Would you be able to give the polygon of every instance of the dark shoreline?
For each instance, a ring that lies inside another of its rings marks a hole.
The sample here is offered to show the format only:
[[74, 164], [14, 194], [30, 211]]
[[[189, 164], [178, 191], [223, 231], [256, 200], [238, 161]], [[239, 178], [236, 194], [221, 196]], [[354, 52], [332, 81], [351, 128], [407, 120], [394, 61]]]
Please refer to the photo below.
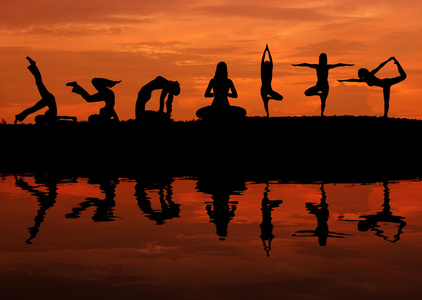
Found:
[[364, 182], [390, 180], [415, 179], [422, 176], [421, 144], [418, 138], [422, 130], [422, 120], [369, 117], [336, 116], [332, 117], [278, 117], [272, 118], [250, 117], [234, 121], [185, 121], [153, 120], [140, 124], [132, 120], [114, 124], [59, 123], [54, 126], [22, 125], [0, 125], [0, 135], [3, 141], [0, 153], [0, 173], [27, 173], [46, 172], [76, 174], [80, 176], [95, 174], [113, 174], [124, 177], [151, 176], [196, 176], [243, 177], [249, 180], [273, 180], [306, 182], [311, 181], [344, 182]]

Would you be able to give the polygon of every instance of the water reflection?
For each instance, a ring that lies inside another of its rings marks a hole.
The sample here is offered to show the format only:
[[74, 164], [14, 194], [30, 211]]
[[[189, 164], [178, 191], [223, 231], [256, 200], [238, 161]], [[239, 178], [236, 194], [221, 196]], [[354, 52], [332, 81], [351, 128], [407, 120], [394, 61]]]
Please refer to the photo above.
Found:
[[206, 194], [210, 194], [213, 201], [211, 202], [205, 202], [206, 206], [206, 210], [211, 222], [215, 224], [216, 228], [216, 233], [219, 237], [220, 240], [224, 240], [228, 234], [228, 226], [230, 221], [234, 218], [238, 203], [237, 201], [230, 201], [230, 195], [240, 195], [240, 193], [246, 190], [245, 181], [237, 177], [232, 178], [224, 176], [219, 176], [217, 177], [199, 177], [196, 187], [198, 191]]
[[[212, 201], [205, 201], [205, 212], [210, 222], [215, 224], [215, 231], [220, 240], [225, 240], [228, 235], [230, 222], [234, 219], [239, 202], [231, 199], [233, 195], [243, 195], [247, 189], [246, 181], [240, 177], [220, 176], [202, 176], [197, 179], [196, 186], [196, 192], [211, 195]], [[180, 217], [181, 205], [173, 200], [173, 188], [174, 178], [164, 176], [160, 178], [140, 178], [134, 179], [135, 200], [138, 207], [148, 219], [154, 221], [156, 225], [163, 225], [168, 220]], [[24, 191], [28, 192], [37, 199], [39, 208], [34, 219], [34, 225], [28, 228], [30, 236], [25, 242], [31, 245], [38, 234], [49, 209], [55, 205], [58, 195], [58, 183], [63, 185], [77, 183], [77, 178], [60, 179], [51, 174], [34, 174], [35, 185], [29, 184], [23, 176], [15, 175], [15, 185]], [[374, 231], [376, 236], [395, 244], [400, 238], [406, 224], [404, 217], [392, 214], [390, 203], [390, 191], [388, 182], [383, 182], [384, 200], [381, 211], [371, 214], [362, 215], [352, 219], [346, 219], [340, 215], [337, 220], [356, 222], [359, 232]], [[88, 178], [87, 185], [97, 185], [105, 198], [88, 197], [64, 216], [69, 219], [77, 219], [81, 217], [82, 213], [92, 207], [96, 208], [91, 219], [96, 222], [107, 222], [122, 218], [115, 215], [116, 198], [116, 190], [120, 182], [119, 177], [103, 175]], [[320, 246], [326, 246], [329, 238], [341, 239], [352, 234], [330, 231], [328, 223], [330, 215], [324, 183], [320, 187], [320, 203], [305, 202], [306, 212], [316, 217], [316, 229], [295, 230], [292, 236], [297, 237], [316, 237]], [[265, 185], [262, 200], [260, 204], [260, 213], [262, 217], [260, 224], [260, 238], [267, 257], [269, 257], [273, 239], [275, 238], [272, 212], [283, 203], [283, 200], [269, 200], [270, 186], [268, 182], [260, 182]], [[390, 235], [383, 227], [389, 224], [394, 225], [396, 232]], [[158, 205], [159, 209], [153, 207]]]
[[[374, 231], [376, 236], [383, 238], [386, 241], [393, 243], [395, 243], [399, 240], [404, 228], [406, 225], [405, 218], [401, 216], [397, 216], [392, 214], [390, 203], [390, 190], [388, 186], [388, 182], [383, 182], [384, 201], [382, 205], [383, 209], [381, 211], [374, 214], [359, 216], [360, 220], [352, 220], [344, 219], [342, 216], [338, 219], [345, 221], [353, 221], [358, 222], [357, 226], [359, 231]], [[396, 226], [398, 232], [391, 237], [382, 229], [384, 225], [388, 225], [388, 222]]]
[[104, 199], [89, 197], [85, 200], [79, 203], [79, 206], [73, 208], [71, 213], [67, 213], [65, 216], [68, 218], [73, 219], [80, 218], [81, 213], [91, 207], [96, 207], [94, 214], [91, 219], [97, 222], [104, 222], [113, 221], [119, 217], [114, 216], [115, 198], [116, 194], [115, 193], [116, 187], [120, 180], [116, 177], [104, 176], [97, 176], [95, 177], [89, 177], [88, 184], [96, 185], [99, 184], [99, 188], [105, 195]]
[[316, 215], [317, 221], [317, 226], [315, 230], [304, 230], [296, 231], [292, 236], [301, 237], [311, 237], [315, 236], [318, 237], [318, 242], [320, 246], [326, 246], [328, 238], [343, 238], [349, 234], [339, 233], [329, 231], [328, 223], [329, 215], [328, 205], [326, 201], [326, 195], [323, 182], [320, 189], [321, 191], [321, 199], [319, 204], [315, 203], [306, 203], [305, 205], [310, 214]]
[[[172, 199], [173, 192], [171, 183], [173, 182], [173, 178], [163, 178], [157, 181], [152, 181], [144, 179], [136, 179], [135, 191], [135, 195], [137, 202], [138, 206], [141, 210], [150, 220], [154, 220], [157, 225], [165, 224], [165, 220], [176, 218], [180, 216], [180, 204], [176, 204]], [[161, 210], [153, 209], [151, 201], [151, 197], [149, 197], [149, 193], [153, 193], [154, 191], [158, 194]]]
[[268, 182], [266, 184], [261, 205], [262, 221], [260, 225], [261, 233], [260, 237], [263, 243], [264, 249], [266, 252], [267, 257], [269, 257], [269, 253], [271, 249], [271, 243], [274, 237], [273, 230], [274, 227], [272, 223], [272, 218], [271, 213], [273, 209], [278, 207], [284, 202], [281, 200], [269, 200], [268, 196], [268, 192], [270, 191]]
[[[75, 182], [76, 179], [62, 179], [60, 180], [55, 176], [51, 174], [38, 174], [37, 172], [34, 176], [36, 186], [31, 185], [25, 180], [23, 176], [19, 176], [15, 175], [15, 185], [25, 191], [27, 191], [32, 195], [38, 199], [39, 209], [34, 219], [34, 225], [28, 229], [30, 236], [25, 242], [28, 244], [32, 244], [32, 240], [35, 239], [40, 229], [41, 223], [43, 222], [47, 212], [47, 210], [54, 206], [58, 194], [57, 191], [58, 190], [57, 185], [58, 181], [64, 183]], [[40, 189], [44, 186], [47, 191], [45, 192]]]

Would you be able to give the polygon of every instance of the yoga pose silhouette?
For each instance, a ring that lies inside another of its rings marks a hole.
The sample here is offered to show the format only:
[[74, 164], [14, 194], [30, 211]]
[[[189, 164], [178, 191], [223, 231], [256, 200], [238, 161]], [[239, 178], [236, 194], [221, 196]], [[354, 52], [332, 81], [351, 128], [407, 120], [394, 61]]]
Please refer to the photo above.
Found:
[[237, 92], [232, 81], [228, 77], [227, 63], [221, 61], [217, 66], [214, 78], [211, 79], [207, 88], [205, 92], [205, 97], [215, 97], [211, 105], [212, 106], [207, 106], [200, 109], [196, 112], [197, 118], [213, 118], [226, 117], [231, 118], [242, 117], [246, 116], [246, 110], [240, 107], [235, 106], [231, 106], [229, 103], [228, 98], [237, 98], [238, 96]]
[[[358, 69], [358, 75], [359, 79], [355, 79], [337, 80], [340, 82], [365, 82], [369, 86], [377, 86], [383, 88], [384, 108], [384, 117], [388, 117], [390, 93], [391, 86], [400, 82], [404, 80], [407, 76], [400, 64], [395, 57], [391, 57], [382, 63], [376, 68], [371, 71], [365, 68]], [[390, 61], [394, 61], [397, 66], [398, 71], [400, 75], [396, 77], [392, 78], [388, 78], [380, 79], [375, 76], [376, 73]]]
[[90, 116], [88, 120], [91, 122], [104, 121], [114, 119], [115, 121], [119, 121], [117, 114], [114, 109], [115, 101], [115, 95], [111, 88], [122, 81], [114, 81], [102, 78], [93, 78], [91, 82], [98, 92], [98, 93], [91, 95], [76, 82], [70, 82], [65, 85], [68, 86], [72, 86], [72, 92], [81, 95], [83, 99], [90, 103], [104, 101], [105, 105], [100, 111], [99, 115], [95, 114]]
[[[261, 79], [262, 85], [260, 91], [262, 99], [264, 103], [264, 107], [266, 112], [266, 116], [269, 117], [269, 112], [268, 103], [271, 99], [280, 101], [283, 100], [283, 96], [273, 90], [271, 85], [273, 72], [273, 63], [271, 55], [267, 44], [262, 57], [261, 66]], [[265, 56], [268, 51], [268, 55], [269, 61], [265, 61]]]
[[321, 100], [321, 115], [323, 117], [326, 104], [326, 100], [329, 92], [328, 76], [329, 70], [337, 67], [348, 66], [353, 66], [353, 64], [346, 64], [342, 63], [334, 64], [327, 64], [327, 56], [325, 53], [321, 53], [319, 57], [319, 63], [317, 64], [301, 63], [303, 64], [292, 64], [292, 66], [307, 67], [316, 69], [317, 75], [317, 81], [316, 85], [306, 90], [305, 93], [306, 96], [319, 96]]
[[35, 122], [38, 124], [49, 124], [57, 120], [62, 119], [66, 119], [76, 121], [76, 117], [57, 116], [57, 107], [54, 95], [49, 92], [43, 83], [41, 74], [37, 66], [36, 67], [36, 62], [29, 57], [26, 57], [30, 64], [28, 68], [35, 78], [35, 82], [39, 92], [42, 98], [33, 106], [27, 109], [26, 109], [17, 115], [16, 114], [14, 123], [21, 122], [30, 114], [31, 114], [48, 106], [48, 109], [44, 115], [39, 115], [35, 117]]
[[[171, 115], [172, 109], [172, 105], [174, 96], [178, 96], [180, 93], [180, 84], [176, 81], [169, 81], [163, 77], [159, 76], [153, 80], [148, 83], [142, 87], [138, 94], [138, 97], [136, 103], [136, 112], [135, 110], [137, 120], [141, 119], [145, 112], [145, 108], [146, 104], [151, 98], [152, 92], [155, 90], [162, 89], [160, 97], [160, 104], [159, 108], [158, 113], [164, 113], [164, 101], [166, 104], [166, 113], [169, 118]], [[166, 95], [168, 100], [165, 102]]]

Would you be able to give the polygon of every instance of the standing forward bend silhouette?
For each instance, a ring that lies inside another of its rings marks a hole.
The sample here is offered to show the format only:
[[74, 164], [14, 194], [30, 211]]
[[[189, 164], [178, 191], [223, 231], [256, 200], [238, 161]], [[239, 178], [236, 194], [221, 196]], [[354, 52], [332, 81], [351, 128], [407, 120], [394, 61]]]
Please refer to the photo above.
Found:
[[91, 122], [98, 122], [111, 120], [120, 121], [114, 108], [115, 102], [115, 95], [111, 88], [122, 81], [113, 81], [108, 79], [102, 78], [92, 78], [92, 84], [98, 92], [92, 95], [91, 95], [76, 82], [70, 82], [65, 85], [72, 87], [72, 92], [81, 95], [88, 103], [104, 101], [105, 105], [102, 109], [101, 107], [99, 114], [92, 115], [87, 119]]
[[[158, 76], [153, 80], [148, 83], [142, 87], [138, 94], [138, 97], [136, 103], [136, 108], [135, 112], [136, 114], [136, 119], [139, 120], [144, 116], [146, 111], [145, 108], [147, 102], [151, 99], [152, 91], [162, 89], [159, 102], [159, 108], [158, 113], [163, 115], [164, 111], [164, 101], [166, 105], [166, 115], [170, 118], [172, 111], [172, 105], [174, 97], [180, 95], [180, 84], [176, 81], [170, 81], [161, 76]], [[167, 100], [165, 101], [166, 96]]]
[[[280, 101], [283, 100], [283, 96], [273, 90], [271, 85], [273, 73], [273, 61], [267, 44], [262, 57], [261, 64], [261, 79], [262, 85], [260, 90], [262, 101], [263, 99], [266, 116], [269, 117], [269, 110], [268, 103], [271, 99]], [[269, 61], [264, 60], [267, 52], [268, 54]]]
[[[384, 113], [383, 117], [388, 117], [389, 106], [390, 96], [390, 92], [391, 86], [396, 84], [404, 80], [407, 76], [405, 72], [398, 61], [395, 57], [391, 57], [382, 63], [376, 68], [371, 71], [365, 68], [358, 69], [358, 75], [359, 79], [355, 79], [337, 80], [340, 82], [365, 82], [369, 86], [377, 86], [383, 88], [384, 108]], [[396, 77], [392, 78], [388, 78], [380, 79], [375, 76], [376, 73], [390, 61], [394, 61], [397, 66], [398, 71], [400, 75]]]
[[41, 96], [41, 100], [40, 100], [33, 106], [27, 109], [26, 109], [17, 115], [16, 114], [14, 123], [21, 122], [30, 114], [31, 114], [48, 106], [48, 108], [44, 115], [39, 115], [35, 117], [35, 122], [38, 124], [49, 124], [59, 119], [67, 119], [71, 120], [76, 121], [76, 117], [57, 116], [57, 107], [54, 95], [49, 92], [43, 83], [41, 74], [36, 64], [36, 62], [29, 57], [26, 57], [30, 64], [28, 68], [35, 78], [35, 82], [39, 92]]
[[328, 76], [329, 70], [338, 67], [349, 66], [353, 66], [353, 64], [346, 64], [342, 63], [334, 64], [328, 64], [327, 54], [321, 53], [319, 57], [319, 63], [317, 64], [301, 63], [303, 64], [292, 64], [292, 66], [307, 67], [311, 68], [316, 69], [317, 77], [317, 81], [316, 85], [306, 90], [305, 93], [306, 96], [319, 96], [321, 100], [321, 116], [324, 116], [324, 112], [326, 105], [326, 100], [328, 96], [329, 91]]
[[224, 62], [219, 62], [217, 66], [214, 78], [211, 79], [205, 93], [205, 97], [215, 97], [211, 105], [199, 109], [196, 113], [197, 117], [202, 119], [227, 118], [232, 119], [246, 116], [246, 110], [240, 107], [229, 105], [228, 97], [237, 99], [238, 95], [233, 83], [228, 77], [228, 73], [227, 64]]

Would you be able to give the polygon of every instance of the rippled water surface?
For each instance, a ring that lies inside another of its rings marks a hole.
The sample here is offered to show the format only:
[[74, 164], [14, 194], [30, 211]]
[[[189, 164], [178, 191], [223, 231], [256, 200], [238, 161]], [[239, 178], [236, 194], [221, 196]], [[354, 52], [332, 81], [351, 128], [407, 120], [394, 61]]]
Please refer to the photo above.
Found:
[[217, 177], [205, 178], [150, 178], [134, 179], [111, 177], [62, 177], [31, 175], [4, 175], [0, 184], [0, 201], [1, 205], [0, 284], [2, 299], [420, 299], [419, 287], [422, 276], [422, 211], [421, 207], [422, 181], [390, 181], [366, 184], [328, 183], [299, 184], [275, 182], [250, 182], [235, 178], [223, 180]]

